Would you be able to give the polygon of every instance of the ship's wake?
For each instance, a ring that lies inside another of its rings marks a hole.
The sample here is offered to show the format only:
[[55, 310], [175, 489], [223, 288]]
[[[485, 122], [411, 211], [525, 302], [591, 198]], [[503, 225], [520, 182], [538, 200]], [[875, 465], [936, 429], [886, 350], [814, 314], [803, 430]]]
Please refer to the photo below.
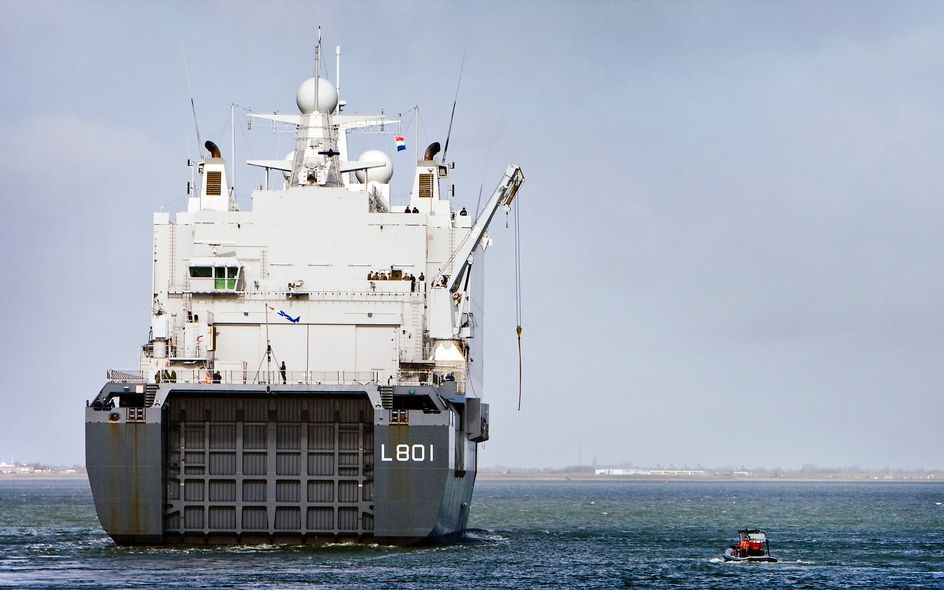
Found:
[[463, 543], [474, 544], [504, 543], [509, 541], [508, 537], [504, 536], [498, 532], [493, 530], [468, 528], [463, 539]]

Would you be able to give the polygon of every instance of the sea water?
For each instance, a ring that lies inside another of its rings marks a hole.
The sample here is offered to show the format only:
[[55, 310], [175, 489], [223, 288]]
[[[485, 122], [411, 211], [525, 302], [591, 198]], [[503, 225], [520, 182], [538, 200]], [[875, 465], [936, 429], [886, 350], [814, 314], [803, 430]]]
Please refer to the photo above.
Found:
[[[0, 480], [0, 586], [24, 588], [52, 587], [265, 588], [321, 587], [326, 588], [748, 588], [944, 588], [944, 484], [919, 483], [615, 482], [478, 482], [471, 512], [470, 531], [465, 542], [443, 547], [405, 548], [340, 544], [317, 548], [288, 546], [137, 548], [117, 547], [98, 525], [88, 485], [84, 480], [48, 481]], [[720, 556], [735, 540], [738, 528], [761, 528], [767, 532], [776, 564], [724, 563]]]

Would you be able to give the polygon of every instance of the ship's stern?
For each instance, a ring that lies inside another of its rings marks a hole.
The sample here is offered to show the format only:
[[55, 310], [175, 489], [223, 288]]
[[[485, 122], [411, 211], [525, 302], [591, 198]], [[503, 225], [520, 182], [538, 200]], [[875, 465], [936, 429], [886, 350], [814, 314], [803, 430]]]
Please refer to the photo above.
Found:
[[86, 409], [86, 469], [98, 517], [102, 526], [115, 542], [122, 545], [159, 544], [163, 542], [162, 512], [163, 508], [162, 443], [162, 411], [160, 407], [144, 407], [145, 386], [140, 384], [125, 385], [109, 383]]

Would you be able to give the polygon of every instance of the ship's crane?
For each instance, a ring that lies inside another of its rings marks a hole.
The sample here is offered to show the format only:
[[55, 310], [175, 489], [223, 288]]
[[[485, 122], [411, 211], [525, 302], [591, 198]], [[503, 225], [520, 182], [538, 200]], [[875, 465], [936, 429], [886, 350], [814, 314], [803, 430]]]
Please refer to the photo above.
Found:
[[[456, 315], [461, 298], [459, 291], [464, 277], [472, 263], [472, 254], [482, 241], [493, 218], [500, 206], [510, 207], [524, 179], [523, 173], [518, 165], [508, 165], [504, 175], [469, 232], [433, 279], [429, 294], [428, 334], [431, 339], [442, 340], [450, 340], [456, 337]], [[444, 271], [451, 268], [453, 272], [443, 281]]]
[[479, 216], [475, 221], [470, 232], [457, 248], [450, 258], [449, 262], [461, 261], [452, 274], [447, 283], [447, 287], [450, 293], [457, 293], [463, 277], [471, 263], [471, 256], [482, 240], [499, 206], [510, 207], [524, 179], [520, 166], [516, 165], [509, 165], [503, 177]]

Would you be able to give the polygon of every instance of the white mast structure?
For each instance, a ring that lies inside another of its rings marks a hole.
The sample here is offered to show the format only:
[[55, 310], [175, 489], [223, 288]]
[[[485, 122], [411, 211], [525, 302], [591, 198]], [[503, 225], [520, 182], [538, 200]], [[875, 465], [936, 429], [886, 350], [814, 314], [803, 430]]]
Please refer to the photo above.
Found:
[[[473, 373], [481, 375], [480, 353], [475, 352], [472, 298], [482, 277], [469, 275], [472, 261], [498, 208], [510, 206], [524, 178], [518, 166], [509, 166], [478, 219], [454, 210], [440, 192], [440, 179], [448, 176], [448, 166], [436, 160], [439, 144], [433, 144], [417, 162], [409, 203], [391, 208], [389, 184], [393, 174], [392, 160], [381, 150], [369, 150], [352, 159], [348, 152], [347, 131], [398, 123], [377, 115], [341, 115], [338, 89], [320, 75], [322, 50], [319, 30], [314, 75], [299, 86], [296, 96], [298, 115], [250, 113], [250, 117], [296, 126], [295, 150], [283, 160], [249, 160], [250, 165], [283, 172], [287, 179], [283, 190], [254, 190], [251, 211], [240, 211], [229, 194], [225, 161], [216, 144], [206, 142], [210, 154], [197, 165], [198, 186], [174, 221], [166, 211], [154, 214], [154, 301], [150, 341], [141, 356], [141, 371], [152, 381], [164, 370], [174, 370], [179, 380], [203, 381], [216, 372], [224, 382], [249, 383], [269, 345], [288, 369], [290, 381], [308, 383], [376, 382], [386, 384], [431, 382], [451, 377], [462, 392]], [[340, 79], [340, 47], [336, 48], [337, 75]]]

